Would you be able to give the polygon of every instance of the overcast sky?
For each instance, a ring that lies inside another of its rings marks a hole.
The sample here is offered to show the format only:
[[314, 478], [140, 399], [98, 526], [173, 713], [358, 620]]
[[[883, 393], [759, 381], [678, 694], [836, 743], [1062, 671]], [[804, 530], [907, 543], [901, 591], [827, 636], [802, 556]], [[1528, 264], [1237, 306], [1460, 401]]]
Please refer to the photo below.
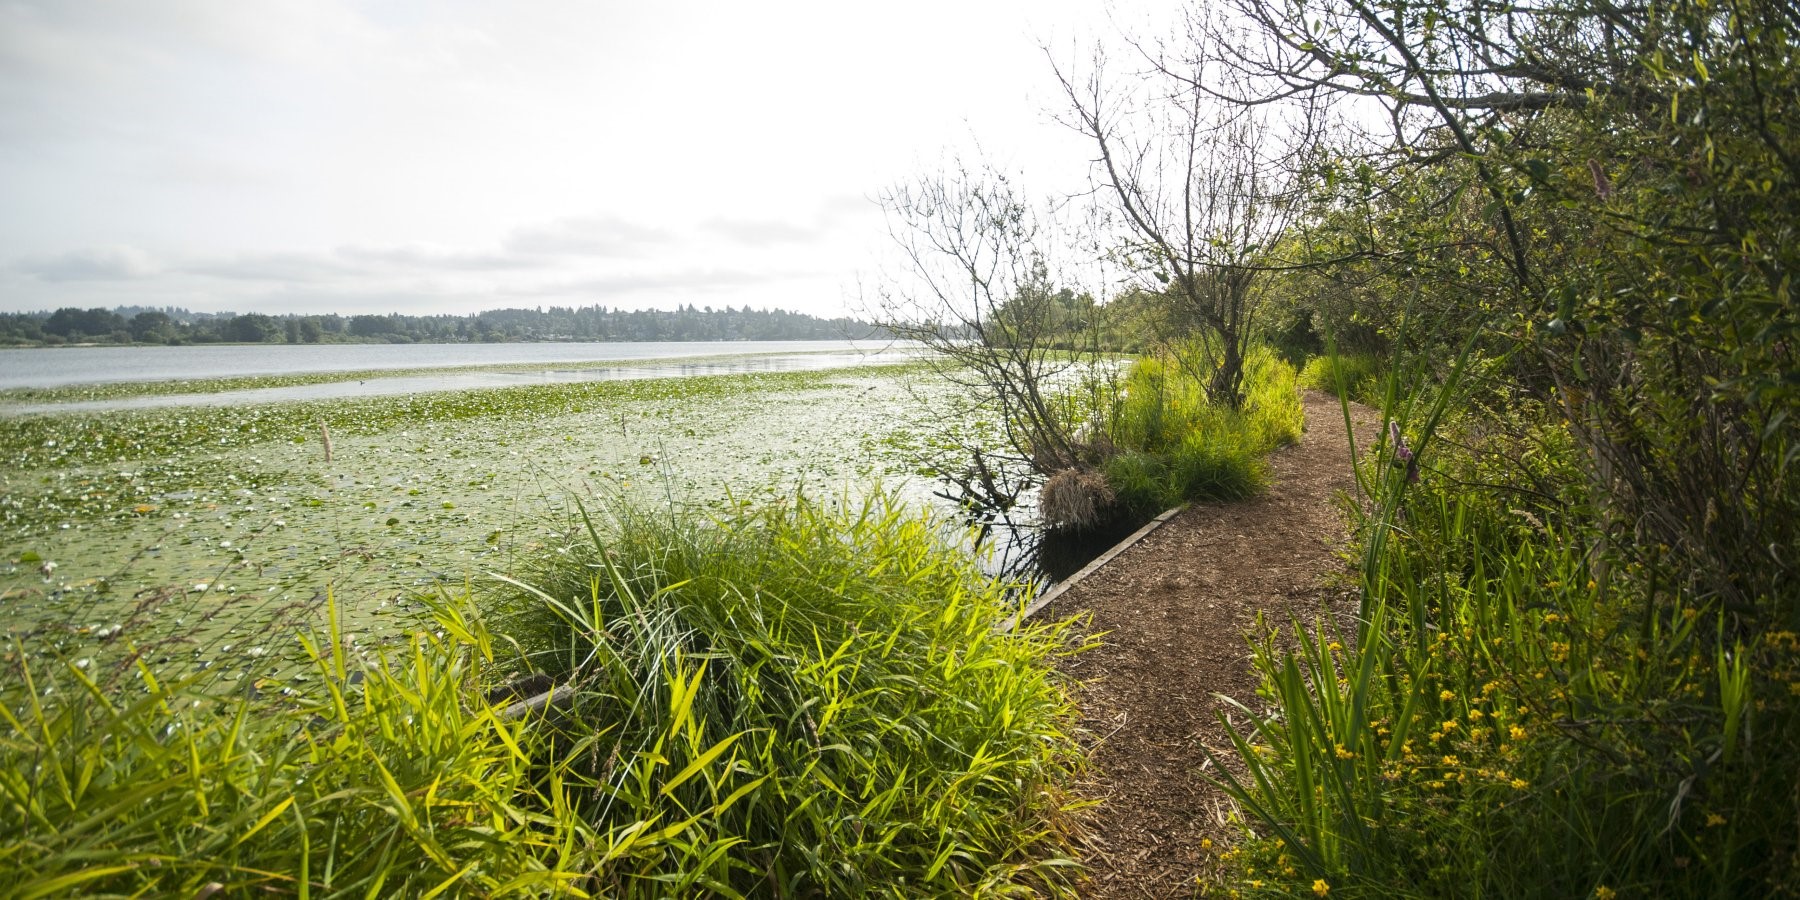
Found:
[[507, 306], [600, 304], [627, 308], [746, 304], [828, 314], [854, 311], [858, 276], [868, 279], [885, 227], [869, 197], [977, 137], [988, 155], [1047, 184], [1083, 170], [1088, 148], [1047, 117], [1055, 86], [1039, 43], [1065, 47], [1117, 28], [1097, 0], [915, 0], [906, 4], [487, 0], [155, 0], [0, 2], [0, 310], [169, 304], [205, 311], [462, 313]]

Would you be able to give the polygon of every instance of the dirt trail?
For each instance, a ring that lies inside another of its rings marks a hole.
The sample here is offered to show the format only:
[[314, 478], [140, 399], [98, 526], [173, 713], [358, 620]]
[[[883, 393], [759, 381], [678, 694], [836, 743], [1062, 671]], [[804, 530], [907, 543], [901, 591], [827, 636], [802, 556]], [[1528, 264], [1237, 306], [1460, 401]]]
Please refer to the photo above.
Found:
[[[1090, 797], [1099, 800], [1088, 857], [1092, 877], [1082, 894], [1098, 898], [1185, 897], [1194, 894], [1195, 875], [1207, 864], [1202, 839], [1224, 837], [1225, 800], [1202, 776], [1206, 747], [1230, 756], [1229, 744], [1216, 718], [1221, 693], [1257, 708], [1246, 637], [1261, 610], [1274, 625], [1294, 617], [1309, 623], [1336, 592], [1324, 584], [1328, 574], [1345, 570], [1335, 553], [1345, 531], [1337, 496], [1355, 490], [1342, 410], [1336, 399], [1309, 390], [1303, 398], [1308, 428], [1299, 443], [1271, 454], [1272, 486], [1264, 496], [1246, 502], [1196, 505], [1180, 514], [1061, 596], [1042, 615], [1052, 617], [1091, 612], [1093, 632], [1106, 632], [1101, 647], [1066, 662], [1065, 671], [1083, 682], [1083, 724], [1093, 744]], [[1366, 447], [1380, 424], [1374, 409], [1351, 407], [1358, 444]]]

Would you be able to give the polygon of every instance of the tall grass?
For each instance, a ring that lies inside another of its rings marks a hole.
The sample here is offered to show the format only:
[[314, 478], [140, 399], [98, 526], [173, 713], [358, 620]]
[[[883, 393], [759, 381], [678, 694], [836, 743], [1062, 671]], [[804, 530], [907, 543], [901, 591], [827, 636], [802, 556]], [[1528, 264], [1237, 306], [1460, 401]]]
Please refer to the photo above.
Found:
[[1759, 896], [1797, 890], [1794, 821], [1800, 780], [1791, 762], [1800, 740], [1794, 709], [1800, 682], [1800, 641], [1777, 623], [1763, 625], [1714, 599], [1668, 588], [1652, 565], [1617, 565], [1585, 504], [1578, 452], [1566, 428], [1543, 410], [1517, 409], [1512, 420], [1462, 416], [1458, 373], [1475, 364], [1467, 361], [1430, 391], [1404, 391], [1393, 375], [1383, 392], [1404, 444], [1385, 439], [1362, 471], [1374, 505], [1360, 524], [1362, 608], [1350, 628], [1294, 625], [1292, 644], [1265, 639], [1253, 656], [1272, 712], [1245, 710], [1252, 725], [1233, 733], [1244, 776], [1225, 779], [1244, 812], [1249, 837], [1229, 854], [1222, 889], [1281, 897], [1321, 887], [1335, 896]]
[[1247, 402], [1238, 411], [1209, 401], [1197, 372], [1202, 371], [1189, 348], [1172, 348], [1165, 354], [1138, 359], [1127, 374], [1121, 394], [1108, 416], [1111, 443], [1120, 451], [1102, 465], [1119, 504], [1135, 515], [1150, 515], [1187, 500], [1232, 500], [1252, 496], [1267, 484], [1267, 467], [1262, 458], [1270, 450], [1297, 440], [1304, 424], [1293, 368], [1267, 348], [1257, 347], [1246, 361], [1244, 387]]
[[[1077, 760], [1070, 706], [1049, 665], [1063, 649], [1060, 626], [1032, 626], [1016, 634], [994, 635], [989, 630], [1011, 607], [1005, 591], [941, 538], [932, 522], [908, 515], [887, 497], [828, 506], [800, 497], [789, 506], [746, 509], [716, 522], [616, 510], [601, 529], [588, 522], [579, 537], [512, 598], [512, 619], [533, 664], [582, 687], [575, 720], [592, 743], [586, 751], [607, 800], [589, 807], [598, 827], [616, 827], [648, 815], [706, 835], [711, 848], [636, 871], [620, 888], [655, 894], [678, 877], [698, 876], [714, 887], [784, 896], [981, 895], [1062, 891], [1070, 876], [1066, 785]], [[657, 777], [639, 760], [666, 759], [670, 770], [701, 777]]]
[[1376, 403], [1383, 388], [1382, 361], [1375, 355], [1331, 352], [1309, 359], [1298, 375], [1301, 386], [1328, 393], [1340, 398], [1366, 403]]
[[109, 694], [76, 662], [34, 668], [15, 644], [0, 711], [6, 731], [0, 743], [0, 895], [19, 898], [78, 895], [202, 896], [218, 891], [306, 896], [420, 896], [450, 894], [579, 893], [599, 834], [574, 813], [566, 764], [526, 722], [503, 722], [480, 700], [478, 685], [492, 657], [486, 635], [446, 606], [443, 634], [418, 634], [383, 667], [351, 669], [335, 631], [308, 640], [320, 689], [312, 699], [292, 704], [217, 698], [192, 679], [166, 683], [140, 660], [138, 688]]
[[[1060, 893], [1070, 878], [1064, 786], [1076, 761], [1068, 703], [1048, 664], [1064, 648], [1062, 628], [1033, 626], [999, 637], [987, 629], [1011, 610], [1002, 590], [939, 538], [935, 526], [880, 500], [829, 508], [805, 500], [716, 521], [624, 515], [556, 556], [532, 588], [517, 587], [503, 620], [523, 627], [518, 637], [500, 635], [468, 596], [438, 602], [432, 624], [373, 666], [357, 666], [334, 624], [302, 639], [314, 665], [303, 694], [290, 699], [223, 699], [197, 678], [169, 681], [141, 660], [131, 689], [104, 690], [84, 665], [8, 648], [0, 696], [0, 896], [277, 894], [307, 896], [921, 896]], [[524, 659], [577, 686], [573, 708], [515, 719], [502, 716], [486, 692]]]

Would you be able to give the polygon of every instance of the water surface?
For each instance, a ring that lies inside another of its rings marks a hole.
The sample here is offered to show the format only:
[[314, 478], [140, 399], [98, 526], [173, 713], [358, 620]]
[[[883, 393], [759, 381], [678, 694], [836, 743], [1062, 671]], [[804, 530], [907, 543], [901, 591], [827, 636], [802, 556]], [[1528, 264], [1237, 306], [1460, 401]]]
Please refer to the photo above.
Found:
[[839, 352], [871, 352], [890, 346], [888, 341], [830, 341], [484, 343], [474, 344], [259, 344], [254, 345], [112, 346], [0, 349], [0, 390], [128, 381], [154, 381], [367, 370], [557, 364], [774, 353]]

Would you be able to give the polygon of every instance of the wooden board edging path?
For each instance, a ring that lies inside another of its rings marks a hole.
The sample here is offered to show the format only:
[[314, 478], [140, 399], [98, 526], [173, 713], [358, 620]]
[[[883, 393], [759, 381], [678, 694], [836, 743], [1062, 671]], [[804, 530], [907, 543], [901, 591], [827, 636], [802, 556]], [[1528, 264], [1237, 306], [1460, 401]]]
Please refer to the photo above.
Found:
[[1066, 579], [1060, 581], [1035, 599], [1021, 611], [998, 624], [991, 630], [996, 634], [1004, 634], [1015, 630], [1021, 622], [1048, 606], [1064, 593], [1104, 566], [1137, 542], [1146, 537], [1186, 508], [1186, 503], [1163, 512]]

